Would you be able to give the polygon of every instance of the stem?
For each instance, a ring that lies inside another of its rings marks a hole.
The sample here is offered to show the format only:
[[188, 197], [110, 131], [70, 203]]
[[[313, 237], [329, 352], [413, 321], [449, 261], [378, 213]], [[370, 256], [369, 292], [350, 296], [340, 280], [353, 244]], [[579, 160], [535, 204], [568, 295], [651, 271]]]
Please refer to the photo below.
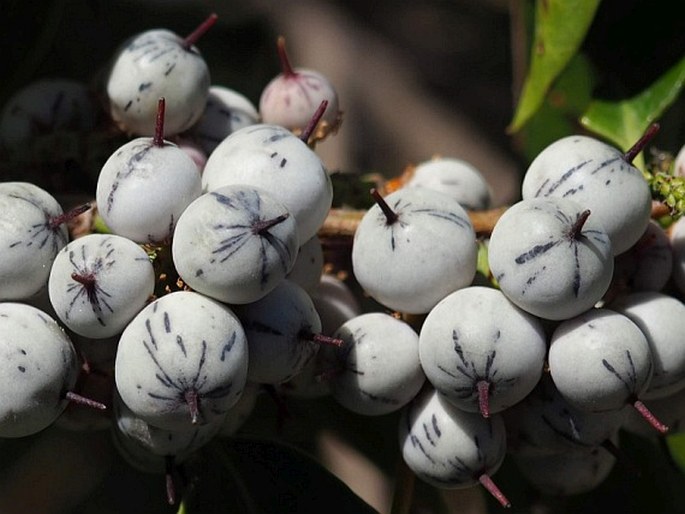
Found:
[[575, 240], [579, 238], [581, 234], [582, 229], [588, 218], [591, 213], [590, 209], [586, 209], [578, 215], [577, 219], [568, 231], [567, 235], [570, 240]]
[[651, 124], [642, 136], [624, 155], [624, 159], [629, 163], [632, 163], [635, 158], [644, 148], [656, 135], [660, 128], [660, 124], [655, 122]]
[[292, 67], [288, 57], [285, 45], [285, 37], [280, 35], [277, 40], [277, 50], [279, 58], [281, 64], [282, 74], [286, 77], [291, 77], [296, 75]]
[[299, 335], [303, 339], [321, 344], [332, 345], [332, 346], [341, 347], [345, 342], [341, 339], [328, 336], [318, 333], [313, 333], [307, 330], [303, 330]]
[[323, 115], [328, 105], [328, 100], [322, 100], [322, 101], [315, 112], [302, 132], [299, 137], [304, 143], [308, 143], [309, 140], [319, 122]]
[[632, 404], [633, 406], [643, 417], [650, 425], [662, 434], [668, 433], [669, 427], [659, 421], [656, 417], [647, 407], [641, 400], [635, 400]]
[[60, 215], [53, 217], [48, 220], [48, 225], [51, 230], [57, 230], [61, 225], [70, 221], [92, 208], [92, 206], [89, 202], [78, 206]]
[[87, 297], [90, 303], [94, 306], [98, 304], [96, 294], [96, 279], [94, 273], [90, 273], [82, 275], [75, 272], [71, 274], [71, 279], [81, 284], [84, 288]]
[[398, 215], [394, 212], [381, 195], [376, 188], [371, 188], [370, 193], [384, 214], [387, 220], [386, 224], [391, 225], [395, 223], [398, 219]]
[[641, 475], [640, 470], [635, 463], [626, 456], [626, 454], [609, 439], [607, 439], [601, 443], [602, 448], [603, 448], [607, 451], [632, 474], [637, 477]]
[[155, 129], [153, 139], [153, 146], [160, 147], [164, 147], [164, 132], [165, 110], [165, 97], [160, 97], [158, 101], [158, 105], [155, 124]]
[[82, 285], [87, 289], [91, 289], [94, 288], [96, 280], [94, 274], [90, 273], [86, 275], [81, 275], [75, 272], [71, 274], [71, 278]]
[[289, 213], [285, 213], [269, 220], [260, 220], [255, 223], [252, 227], [252, 233], [256, 235], [262, 235], [267, 232], [271, 228], [279, 224], [289, 218]]
[[169, 505], [174, 505], [176, 502], [176, 493], [174, 481], [173, 477], [173, 473], [175, 466], [175, 459], [173, 455], [169, 455], [164, 457], [165, 461], [165, 471], [166, 493], [167, 501]]
[[211, 13], [208, 18], [204, 21], [190, 34], [184, 39], [182, 45], [185, 50], [189, 50], [216, 22], [219, 16], [215, 13]]
[[494, 498], [498, 500], [501, 505], [506, 508], [511, 507], [511, 504], [501, 491], [496, 485], [490, 476], [484, 473], [477, 478], [481, 484]]
[[[329, 240], [338, 238], [343, 239], [349, 237], [353, 237], [360, 222], [366, 211], [361, 209], [355, 210], [347, 208], [331, 208], [318, 233], [319, 237]], [[484, 211], [467, 211], [470, 220], [478, 237], [489, 237], [496, 223], [509, 206], [502, 206]], [[652, 200], [651, 218], [657, 219], [671, 213], [671, 209], [659, 200]]]
[[193, 425], [201, 424], [202, 419], [201, 414], [199, 408], [199, 396], [197, 390], [191, 389], [184, 393], [184, 398], [188, 406], [190, 411], [191, 421]]
[[80, 395], [80, 394], [70, 391], [65, 393], [65, 397], [69, 402], [95, 409], [101, 410], [105, 410], [107, 409], [106, 405], [102, 403]]
[[484, 418], [489, 418], [490, 414], [489, 405], [489, 398], [490, 382], [486, 380], [479, 380], [476, 385], [477, 385], [478, 396], [479, 404], [479, 410], [481, 414]]

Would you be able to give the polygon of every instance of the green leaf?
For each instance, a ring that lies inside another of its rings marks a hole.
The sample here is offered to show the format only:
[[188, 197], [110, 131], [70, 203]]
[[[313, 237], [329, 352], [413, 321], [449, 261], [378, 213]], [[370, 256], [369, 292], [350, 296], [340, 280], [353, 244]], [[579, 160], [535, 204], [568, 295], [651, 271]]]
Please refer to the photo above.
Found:
[[600, 0], [536, 0], [535, 33], [531, 51], [530, 64], [513, 120], [508, 128], [508, 132], [517, 132], [540, 108], [552, 84], [579, 49], [591, 24]]
[[[628, 150], [642, 135], [650, 124], [659, 118], [666, 109], [676, 100], [682, 89], [685, 81], [685, 56], [675, 65], [646, 89], [634, 97], [617, 102], [610, 102], [599, 100], [592, 101], [580, 120], [581, 124], [589, 130], [611, 141], [617, 145], [624, 151]], [[644, 160], [639, 154], [633, 164], [640, 169], [644, 169]]]
[[264, 514], [276, 512], [296, 512], [300, 514], [331, 513], [372, 514], [377, 512], [357, 496], [341, 481], [310, 456], [294, 446], [274, 440], [244, 437], [216, 441], [206, 447], [204, 454], [213, 458], [203, 459], [208, 467], [201, 473], [192, 489], [184, 499], [182, 512], [186, 514], [224, 512], [240, 512], [246, 514]]
[[680, 433], [671, 434], [666, 439], [667, 445], [674, 462], [679, 466], [681, 470], [685, 471], [685, 433]]
[[577, 132], [577, 120], [587, 108], [591, 101], [591, 92], [594, 85], [594, 71], [588, 59], [581, 53], [573, 57], [550, 90], [547, 96], [538, 110], [531, 118], [521, 132], [521, 138], [522, 150], [527, 162], [531, 162], [544, 148], [556, 140], [573, 133]]
[[93, 232], [100, 234], [110, 234], [112, 233], [102, 217], [99, 212], [98, 212], [94, 218], [93, 223]]

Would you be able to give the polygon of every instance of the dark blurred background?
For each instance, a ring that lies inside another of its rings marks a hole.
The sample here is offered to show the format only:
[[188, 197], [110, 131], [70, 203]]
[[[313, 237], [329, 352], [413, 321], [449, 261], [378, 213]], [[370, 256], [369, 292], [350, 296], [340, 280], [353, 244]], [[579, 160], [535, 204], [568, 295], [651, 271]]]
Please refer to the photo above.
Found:
[[[496, 203], [508, 203], [517, 197], [519, 180], [526, 165], [512, 137], [506, 133], [525, 64], [525, 33], [521, 29], [527, 14], [523, 0], [431, 0], [410, 2], [386, 0], [258, 0], [237, 2], [232, 0], [2, 0], [0, 80], [0, 105], [21, 86], [39, 77], [66, 77], [93, 83], [102, 73], [118, 45], [129, 36], [147, 29], [164, 27], [186, 36], [211, 12], [219, 13], [219, 22], [198, 44], [209, 64], [214, 83], [237, 89], [257, 104], [262, 88], [279, 71], [275, 48], [276, 36], [284, 34], [294, 66], [314, 68], [329, 76], [339, 90], [345, 117], [338, 135], [318, 147], [329, 168], [353, 172], [377, 171], [386, 175], [399, 174], [405, 166], [438, 154], [464, 158], [478, 167], [494, 185]], [[598, 71], [597, 94], [606, 98], [619, 98], [639, 92], [685, 54], [685, 25], [680, 2], [642, 0], [603, 0], [584, 47]], [[675, 153], [685, 141], [683, 99], [671, 109], [657, 144]]]

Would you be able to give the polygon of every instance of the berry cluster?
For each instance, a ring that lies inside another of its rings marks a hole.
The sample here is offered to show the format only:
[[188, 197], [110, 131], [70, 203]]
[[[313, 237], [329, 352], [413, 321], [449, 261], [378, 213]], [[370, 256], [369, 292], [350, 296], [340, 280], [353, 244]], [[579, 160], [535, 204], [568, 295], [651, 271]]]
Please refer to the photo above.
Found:
[[[324, 252], [318, 235], [333, 205], [332, 177], [314, 150], [317, 142], [335, 133], [342, 119], [334, 86], [317, 71], [291, 68], [282, 37], [277, 45], [284, 71], [265, 87], [257, 109], [240, 93], [211, 82], [210, 72], [196, 44], [217, 20], [213, 14], [186, 38], [167, 30], [149, 30], [126, 41], [113, 59], [103, 93], [109, 118], [128, 141], [114, 150], [98, 172], [94, 202], [65, 211], [50, 193], [29, 182], [0, 182], [0, 355], [0, 438], [26, 437], [57, 423], [74, 430], [109, 429], [122, 456], [139, 470], [166, 474], [168, 501], [176, 503], [175, 472], [180, 464], [215, 437], [233, 436], [252, 412], [261, 387], [305, 399], [330, 395], [344, 408], [366, 417], [398, 413], [399, 445], [403, 459], [416, 476], [439, 488], [457, 488], [483, 484], [504, 507], [510, 502], [491, 479], [509, 453], [533, 485], [567, 495], [597, 486], [614, 466], [620, 428], [657, 434], [678, 428], [685, 381], [685, 348], [678, 336], [685, 331], [685, 221], [676, 223], [670, 233], [651, 220], [651, 192], [641, 172], [630, 163], [656, 131], [654, 127], [627, 154], [588, 136], [564, 137], [541, 152], [525, 174], [521, 201], [507, 209], [485, 238], [474, 228], [471, 213], [491, 208], [491, 189], [477, 169], [455, 158], [436, 158], [418, 164], [400, 188], [371, 190], [374, 203], [356, 227], [350, 256], [353, 279], [379, 307], [366, 313], [345, 283], [324, 272]], [[85, 91], [58, 80], [34, 85], [16, 95], [2, 113], [0, 138], [8, 150], [40, 131], [74, 124], [87, 131], [93, 124]], [[66, 227], [91, 208], [106, 229], [75, 237]], [[487, 247], [491, 277], [478, 273], [479, 248]], [[89, 385], [104, 378], [99, 398], [88, 398]], [[93, 409], [91, 417], [67, 407], [75, 402]]]

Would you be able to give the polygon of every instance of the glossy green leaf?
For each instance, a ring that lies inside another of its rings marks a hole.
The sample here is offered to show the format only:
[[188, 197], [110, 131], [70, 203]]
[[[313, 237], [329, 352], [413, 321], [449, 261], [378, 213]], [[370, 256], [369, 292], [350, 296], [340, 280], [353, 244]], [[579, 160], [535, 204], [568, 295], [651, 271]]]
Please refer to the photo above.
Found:
[[685, 471], [685, 433], [680, 432], [666, 437], [667, 445], [674, 462], [679, 466], [681, 470]]
[[[599, 100], [592, 101], [587, 110], [580, 119], [583, 126], [589, 130], [611, 141], [620, 147], [624, 151], [628, 149], [639, 139], [650, 124], [658, 119], [669, 106], [675, 101], [682, 90], [685, 79], [685, 56], [664, 74], [646, 89], [634, 97], [617, 102], [610, 102]], [[640, 154], [633, 163], [639, 168], [643, 170], [644, 162]]]
[[589, 61], [583, 54], [577, 54], [569, 63], [553, 85], [543, 103], [535, 114], [531, 118], [521, 132], [521, 149], [527, 161], [531, 162], [544, 148], [556, 140], [578, 131], [577, 120], [587, 108], [592, 99], [591, 94], [594, 83], [595, 74]]
[[551, 86], [579, 49], [592, 22], [600, 0], [536, 0], [535, 31], [531, 52], [529, 68], [514, 117], [508, 129], [511, 132], [518, 132], [542, 105]]

